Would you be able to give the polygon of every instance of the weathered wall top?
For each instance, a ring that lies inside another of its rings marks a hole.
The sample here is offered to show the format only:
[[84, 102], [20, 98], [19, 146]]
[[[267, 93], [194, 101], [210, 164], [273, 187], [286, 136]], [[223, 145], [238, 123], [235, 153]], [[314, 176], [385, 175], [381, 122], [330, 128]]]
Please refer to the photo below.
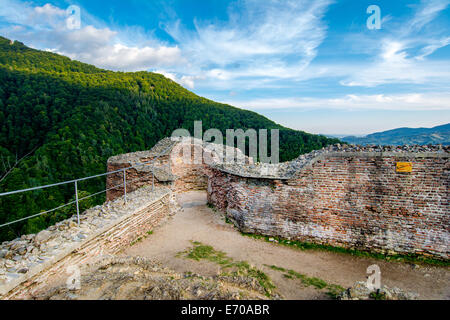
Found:
[[118, 163], [129, 164], [134, 165], [134, 164], [142, 162], [142, 159], [150, 159], [157, 156], [165, 156], [169, 155], [173, 148], [178, 142], [177, 140], [170, 138], [164, 138], [157, 143], [151, 150], [134, 152], [132, 153], [122, 154], [110, 157], [107, 162], [108, 164], [113, 163], [120, 164]]
[[450, 146], [443, 146], [439, 145], [425, 146], [416, 145], [410, 146], [373, 146], [343, 145], [338, 144], [331, 145], [320, 150], [314, 151], [300, 156], [294, 160], [277, 164], [271, 164], [259, 163], [243, 165], [244, 164], [218, 164], [211, 166], [220, 171], [243, 177], [252, 178], [260, 178], [282, 180], [292, 179], [296, 174], [304, 168], [312, 165], [317, 161], [326, 157], [353, 157], [357, 156], [376, 157], [400, 156], [406, 159], [410, 158], [431, 157], [441, 157], [446, 158], [450, 157]]
[[[326, 157], [350, 157], [361, 156], [374, 157], [401, 156], [406, 158], [435, 157], [441, 157], [448, 158], [450, 153], [450, 146], [434, 145], [390, 146], [383, 146], [369, 145], [365, 146], [355, 145], [344, 145], [336, 144], [301, 155], [294, 160], [277, 164], [258, 163], [254, 163], [252, 159], [245, 157], [247, 163], [216, 163], [210, 164], [210, 166], [223, 172], [243, 177], [254, 178], [260, 178], [282, 180], [292, 179], [302, 168], [310, 166], [317, 161]], [[182, 143], [182, 139], [178, 138], [165, 138], [160, 141], [149, 151], [142, 151], [114, 156], [108, 159], [108, 164], [127, 164], [132, 166], [145, 160], [150, 159], [158, 155], [163, 156], [169, 156], [177, 144]], [[177, 177], [171, 173], [170, 169], [165, 167], [156, 168], [153, 166], [140, 166], [135, 169], [141, 172], [150, 172], [154, 170], [155, 178], [162, 182], [176, 181]], [[213, 144], [204, 142], [196, 139], [190, 140], [200, 146], [205, 150], [214, 150]], [[240, 153], [240, 150], [226, 146], [224, 150], [232, 149]]]
[[[244, 155], [240, 149], [227, 146], [222, 146], [211, 143], [205, 142], [201, 140], [192, 138], [185, 140], [182, 138], [172, 137], [170, 138], [165, 138], [158, 142], [151, 150], [145, 151], [141, 151], [118, 155], [110, 157], [107, 162], [108, 165], [116, 165], [135, 166], [136, 171], [144, 173], [154, 173], [156, 179], [161, 182], [168, 182], [175, 181], [178, 177], [172, 173], [167, 160], [161, 162], [168, 164], [161, 167], [161, 163], [150, 164], [146, 165], [137, 165], [140, 163], [144, 163], [149, 161], [158, 155], [161, 159], [169, 157], [178, 158], [182, 156], [176, 153], [183, 151], [184, 146], [196, 146], [201, 148], [205, 153], [209, 153], [208, 161], [214, 162], [218, 157], [218, 147], [222, 147], [224, 155], [228, 152], [233, 153], [235, 157], [241, 156], [246, 164], [253, 164], [253, 159]], [[201, 163], [205, 163], [204, 158], [203, 158]]]
[[122, 186], [124, 175], [123, 171], [126, 170], [127, 191], [132, 191], [147, 185], [162, 185], [170, 188], [175, 192], [181, 192], [191, 190], [206, 190], [209, 171], [210, 171], [209, 163], [216, 161], [222, 157], [218, 155], [222, 152], [228, 155], [233, 154], [235, 158], [243, 159], [243, 163], [253, 163], [253, 159], [245, 156], [239, 149], [206, 142], [198, 139], [185, 137], [173, 137], [163, 139], [158, 143], [149, 151], [144, 151], [136, 152], [114, 156], [108, 159], [107, 168], [109, 174], [106, 182], [107, 190], [106, 194], [107, 200], [113, 200], [123, 195], [124, 191]]

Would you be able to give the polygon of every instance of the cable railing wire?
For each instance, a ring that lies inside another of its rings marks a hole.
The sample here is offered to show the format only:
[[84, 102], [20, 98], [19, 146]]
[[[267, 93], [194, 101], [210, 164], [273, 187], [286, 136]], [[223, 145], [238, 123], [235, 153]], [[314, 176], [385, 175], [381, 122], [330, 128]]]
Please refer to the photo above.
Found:
[[57, 210], [61, 209], [65, 207], [73, 204], [77, 202], [76, 201], [72, 201], [72, 202], [67, 203], [58, 207], [36, 214], [10, 222], [0, 225], [0, 227], [8, 226], [9, 225], [22, 221], [36, 217], [53, 212]]
[[[123, 171], [125, 169], [119, 169], [117, 170], [100, 174], [86, 177], [52, 184], [41, 186], [24, 189], [0, 193], [0, 197], [3, 196], [19, 193], [37, 190], [52, 187], [58, 186], [66, 184], [78, 182], [88, 180], [94, 178], [105, 176], [112, 174], [118, 173]], [[127, 167], [126, 170], [135, 168], [139, 166], [147, 165], [153, 162], [170, 149], [173, 146], [170, 146], [161, 152], [151, 160], [147, 162], [139, 163], [137, 163], [130, 167]]]
[[[43, 189], [67, 184], [74, 183], [75, 187], [75, 200], [46, 211], [42, 212], [6, 223], [0, 225], [0, 228], [6, 226], [29, 219], [56, 211], [70, 205], [76, 204], [78, 226], [80, 223], [79, 202], [117, 188], [124, 186], [124, 201], [127, 202], [127, 185], [140, 179], [138, 178], [128, 181], [126, 179], [126, 170], [133, 169], [142, 166], [149, 165], [154, 162], [174, 146], [171, 145], [155, 156], [149, 161], [140, 163], [136, 163], [132, 166], [100, 174], [82, 178], [60, 182], [58, 183], [41, 186], [18, 190], [8, 192], [0, 193], [0, 197], [10, 195]], [[113, 174], [123, 172], [123, 183], [107, 189], [89, 195], [82, 198], [78, 198], [78, 182]], [[152, 168], [152, 192], [154, 187], [154, 165]], [[169, 169], [170, 167], [170, 159], [169, 161]]]
[[[58, 207], [29, 216], [10, 222], [3, 224], [0, 225], [0, 228], [6, 226], [22, 221], [29, 219], [46, 214], [56, 211], [65, 207], [68, 206], [72, 205], [76, 203], [76, 200], [75, 200], [59, 206]], [[78, 201], [79, 202], [106, 192], [123, 186], [123, 184], [122, 184], [109, 188], [89, 195], [82, 198], [79, 198]], [[126, 183], [131, 183], [135, 181], [137, 179], [128, 182]]]

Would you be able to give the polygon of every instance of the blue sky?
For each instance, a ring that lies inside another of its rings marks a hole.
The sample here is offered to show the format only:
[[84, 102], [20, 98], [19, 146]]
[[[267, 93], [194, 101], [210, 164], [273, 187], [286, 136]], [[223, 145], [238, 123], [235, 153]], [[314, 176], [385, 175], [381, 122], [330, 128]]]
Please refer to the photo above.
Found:
[[[214, 100], [258, 112], [286, 126], [314, 133], [335, 134], [365, 134], [404, 126], [417, 127], [429, 127], [450, 122], [450, 0], [407, 1], [323, 0], [249, 0], [227, 1], [218, 0], [86, 1], [34, 1], [0, 0], [0, 35], [23, 42], [31, 47], [60, 53], [81, 61], [112, 70], [130, 71], [145, 70], [161, 73], [198, 94]], [[71, 4], [80, 7], [81, 25], [79, 29], [67, 29], [67, 9]], [[381, 12], [381, 29], [368, 29], [366, 22], [371, 15], [365, 12], [370, 5], [377, 5]]]

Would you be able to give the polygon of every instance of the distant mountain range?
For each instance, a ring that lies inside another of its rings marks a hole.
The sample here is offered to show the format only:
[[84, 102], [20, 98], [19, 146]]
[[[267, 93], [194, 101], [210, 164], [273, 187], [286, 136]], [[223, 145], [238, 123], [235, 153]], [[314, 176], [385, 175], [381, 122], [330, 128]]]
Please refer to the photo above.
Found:
[[435, 144], [450, 145], [450, 123], [438, 126], [431, 128], [401, 128], [370, 134], [363, 137], [349, 136], [341, 138], [341, 140], [351, 144], [370, 145], [368, 144], [379, 145], [408, 145], [419, 144], [417, 145]]

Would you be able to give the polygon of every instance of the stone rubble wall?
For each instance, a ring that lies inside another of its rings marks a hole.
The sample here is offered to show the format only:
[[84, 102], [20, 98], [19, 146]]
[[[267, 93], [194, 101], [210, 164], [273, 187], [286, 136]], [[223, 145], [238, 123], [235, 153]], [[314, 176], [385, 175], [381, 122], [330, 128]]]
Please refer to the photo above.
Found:
[[67, 267], [72, 265], [79, 266], [101, 255], [117, 253], [137, 239], [144, 236], [165, 218], [172, 213], [170, 200], [172, 193], [168, 188], [156, 188], [153, 193], [149, 186], [128, 194], [126, 205], [123, 198], [89, 209], [80, 216], [81, 220], [80, 227], [76, 223], [76, 217], [61, 222], [35, 235], [27, 235], [15, 240], [3, 243], [0, 248], [2, 255], [0, 259], [0, 298], [7, 299], [17, 299], [30, 294], [34, 289], [45, 284], [47, 278], [51, 275], [61, 275], [70, 276], [66, 272]]
[[[289, 163], [282, 164], [286, 170], [280, 175], [272, 174], [273, 178], [267, 178], [267, 170], [258, 177], [257, 166], [243, 167], [214, 167], [208, 183], [208, 201], [228, 215], [243, 232], [254, 233], [336, 246], [387, 253], [421, 254], [448, 259], [450, 248], [449, 184], [450, 176], [449, 147], [374, 147], [332, 146], [309, 155], [304, 155]], [[412, 162], [413, 169], [411, 173], [396, 173], [396, 162]]]

